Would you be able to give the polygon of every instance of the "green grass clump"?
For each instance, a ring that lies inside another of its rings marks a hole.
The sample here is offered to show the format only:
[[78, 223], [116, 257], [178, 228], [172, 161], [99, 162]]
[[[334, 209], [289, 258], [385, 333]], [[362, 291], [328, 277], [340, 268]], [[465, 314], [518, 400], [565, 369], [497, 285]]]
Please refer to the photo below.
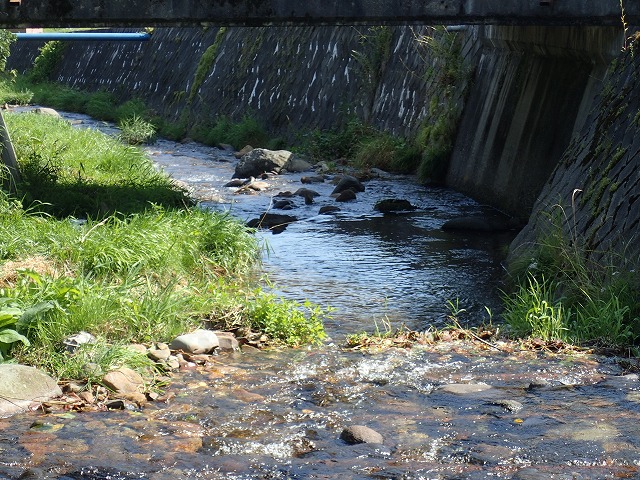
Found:
[[154, 125], [144, 120], [140, 117], [134, 114], [133, 116], [124, 119], [117, 123], [121, 131], [118, 138], [125, 143], [132, 145], [138, 145], [150, 142], [155, 138], [156, 133], [156, 129]]
[[352, 118], [342, 127], [327, 131], [313, 131], [298, 140], [298, 150], [316, 160], [328, 160], [345, 159], [358, 168], [366, 169], [373, 167], [394, 172], [409, 173], [414, 171], [419, 160], [419, 151], [413, 142], [402, 139], [385, 132], [381, 132], [371, 126], [364, 123], [356, 118]]
[[[15, 198], [0, 191], [0, 329], [0, 355], [44, 368], [60, 378], [83, 378], [98, 382], [104, 372], [125, 365], [148, 374], [151, 367], [147, 360], [126, 347], [132, 343], [168, 342], [177, 335], [204, 326], [223, 329], [262, 330], [275, 342], [290, 345], [319, 342], [324, 336], [321, 319], [325, 312], [308, 305], [302, 306], [256, 290], [252, 280], [259, 261], [259, 244], [249, 229], [227, 215], [203, 210], [192, 205], [188, 197], [165, 176], [157, 172], [137, 148], [124, 145], [96, 131], [72, 129], [66, 122], [52, 117], [27, 113], [6, 116], [26, 182], [17, 186], [22, 196]], [[65, 348], [63, 339], [80, 331], [91, 332], [98, 342], [71, 355]], [[109, 202], [108, 209], [95, 204]]]
[[611, 254], [591, 252], [581, 240], [573, 235], [569, 238], [561, 229], [557, 219], [551, 219], [550, 227], [545, 234], [520, 262], [514, 262], [512, 274], [515, 282], [514, 292], [504, 296], [505, 306], [503, 317], [516, 336], [530, 336], [548, 340], [560, 340], [576, 344], [599, 344], [627, 348], [636, 345], [640, 337], [640, 282], [636, 268], [639, 259], [623, 259]]

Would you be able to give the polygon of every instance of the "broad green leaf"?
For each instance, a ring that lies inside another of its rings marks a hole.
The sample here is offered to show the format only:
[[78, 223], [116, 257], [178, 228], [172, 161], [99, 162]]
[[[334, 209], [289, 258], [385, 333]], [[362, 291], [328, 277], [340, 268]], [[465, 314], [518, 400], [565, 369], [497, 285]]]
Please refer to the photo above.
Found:
[[0, 343], [11, 344], [19, 341], [23, 343], [27, 346], [30, 346], [30, 342], [27, 338], [16, 331], [11, 329], [5, 329], [0, 332]]
[[41, 302], [31, 307], [24, 311], [17, 322], [17, 326], [21, 328], [25, 327], [29, 327], [34, 320], [41, 314], [56, 307], [53, 302], [47, 301], [45, 302]]

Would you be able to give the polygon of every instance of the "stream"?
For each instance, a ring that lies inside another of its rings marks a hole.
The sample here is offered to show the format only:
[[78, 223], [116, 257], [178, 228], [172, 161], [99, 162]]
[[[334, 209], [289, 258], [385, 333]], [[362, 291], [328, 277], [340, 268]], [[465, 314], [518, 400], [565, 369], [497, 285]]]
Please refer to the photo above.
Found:
[[[370, 179], [356, 201], [345, 203], [336, 215], [318, 215], [321, 205], [335, 205], [330, 182], [307, 186], [321, 194], [311, 206], [299, 198], [290, 214], [300, 218], [281, 233], [257, 232], [265, 247], [263, 271], [282, 296], [301, 301], [307, 300], [335, 309], [325, 326], [331, 340], [323, 347], [280, 351], [246, 350], [240, 353], [218, 355], [210, 364], [178, 374], [163, 399], [139, 409], [103, 412], [29, 413], [0, 420], [0, 479], [327, 479], [593, 479], [640, 478], [640, 430], [636, 422], [640, 411], [640, 380], [618, 359], [585, 354], [564, 355], [527, 350], [504, 344], [499, 351], [478, 343], [454, 341], [409, 349], [395, 348], [376, 354], [339, 348], [347, 334], [390, 326], [420, 330], [448, 324], [449, 302], [467, 310], [460, 319], [477, 325], [499, 311], [500, 264], [512, 235], [444, 232], [440, 227], [453, 217], [491, 213], [487, 208], [449, 189], [421, 187], [411, 176]], [[178, 144], [161, 140], [146, 148], [151, 159], [171, 176], [189, 185], [204, 208], [226, 211], [244, 222], [271, 208], [275, 193], [302, 187], [299, 173], [269, 178], [270, 189], [255, 195], [238, 195], [224, 185], [233, 175], [235, 157], [229, 152], [192, 143]], [[382, 435], [383, 443], [346, 444], [339, 436], [348, 425], [366, 425]], [[383, 216], [372, 207], [383, 198], [406, 198], [418, 208], [410, 213]], [[65, 114], [66, 118], [81, 127], [114, 129], [81, 115]]]

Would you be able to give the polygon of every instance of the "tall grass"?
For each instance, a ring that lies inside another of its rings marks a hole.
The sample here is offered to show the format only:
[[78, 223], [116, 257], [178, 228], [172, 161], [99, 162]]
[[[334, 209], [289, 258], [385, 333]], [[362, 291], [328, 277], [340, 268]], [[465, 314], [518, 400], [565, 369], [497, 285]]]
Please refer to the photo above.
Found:
[[505, 311], [503, 316], [517, 335], [538, 337], [546, 340], [557, 339], [579, 344], [601, 343], [619, 347], [629, 347], [637, 343], [640, 336], [640, 281], [637, 271], [638, 259], [628, 259], [610, 252], [595, 252], [590, 250], [583, 239], [576, 235], [570, 218], [558, 206], [559, 215], [549, 215], [546, 232], [520, 262], [514, 262], [512, 276], [516, 285], [513, 293], [505, 295]]

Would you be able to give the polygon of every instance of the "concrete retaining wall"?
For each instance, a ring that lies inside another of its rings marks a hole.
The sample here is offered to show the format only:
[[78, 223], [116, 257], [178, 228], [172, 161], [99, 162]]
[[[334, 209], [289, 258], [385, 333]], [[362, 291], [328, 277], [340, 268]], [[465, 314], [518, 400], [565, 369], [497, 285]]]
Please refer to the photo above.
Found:
[[608, 62], [619, 53], [622, 43], [621, 28], [542, 28], [488, 27], [481, 38], [483, 43], [475, 79], [460, 125], [447, 181], [451, 185], [477, 199], [501, 209], [510, 214], [526, 218], [541, 190], [570, 141], [572, 134], [580, 129], [595, 96], [600, 90]]
[[511, 248], [511, 259], [525, 255], [538, 239], [550, 233], [557, 234], [561, 232], [570, 244], [584, 246], [592, 259], [631, 269], [640, 267], [640, 121], [640, 41], [612, 64], [604, 86], [587, 120], [570, 145], [536, 203], [529, 223], [516, 239]]

